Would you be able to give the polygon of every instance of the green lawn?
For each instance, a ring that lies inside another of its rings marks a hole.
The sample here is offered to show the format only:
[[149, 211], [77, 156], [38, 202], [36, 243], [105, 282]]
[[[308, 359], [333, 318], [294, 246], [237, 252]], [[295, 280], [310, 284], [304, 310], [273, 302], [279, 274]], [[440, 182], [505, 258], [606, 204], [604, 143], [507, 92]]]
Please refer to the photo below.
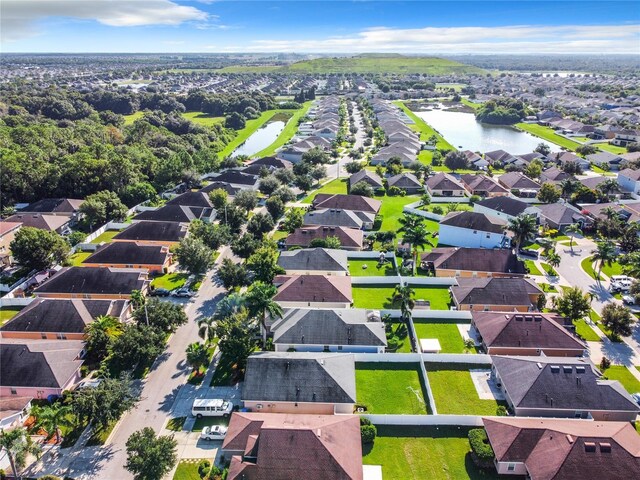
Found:
[[582, 144], [568, 139], [557, 134], [556, 134], [552, 128], [536, 124], [524, 123], [516, 123], [516, 127], [531, 134], [570, 150], [573, 151]]
[[463, 480], [498, 479], [496, 471], [483, 471], [478, 469], [471, 460], [467, 427], [441, 426], [394, 426], [378, 425], [375, 443], [363, 447], [363, 465], [382, 465], [383, 480]]
[[356, 393], [358, 403], [366, 405], [368, 413], [383, 414], [428, 414], [425, 402], [426, 396], [422, 387], [418, 365], [399, 363], [356, 363]]
[[295, 111], [286, 124], [284, 129], [272, 144], [254, 155], [257, 158], [273, 155], [277, 149], [281, 147], [291, 140], [292, 137], [296, 134], [300, 119], [306, 115], [313, 101], [309, 101], [304, 103], [302, 108]]
[[169, 273], [158, 276], [153, 279], [151, 283], [152, 287], [157, 288], [163, 288], [168, 290], [172, 290], [176, 288], [182, 287], [185, 283], [189, 275], [185, 273], [179, 273]]
[[558, 275], [554, 268], [550, 265], [546, 263], [542, 262], [541, 265], [546, 274], [550, 276], [558, 276]]
[[609, 379], [612, 380], [616, 380], [620, 382], [626, 390], [630, 393], [636, 393], [640, 392], [640, 381], [631, 373], [627, 367], [619, 365], [613, 365], [606, 370], [602, 373]]
[[271, 237], [274, 241], [277, 241], [286, 238], [289, 234], [289, 232], [282, 230], [275, 230]]
[[301, 202], [311, 204], [316, 195], [320, 193], [325, 194], [347, 194], [347, 178], [342, 178], [340, 179], [335, 179], [326, 183], [302, 200]]
[[[421, 199], [417, 196], [397, 196], [395, 197], [385, 196], [383, 197], [374, 197], [382, 202], [381, 208], [378, 215], [382, 215], [383, 219], [380, 229], [380, 231], [392, 231], [397, 232], [401, 226], [399, 220], [403, 215], [403, 207]], [[430, 232], [437, 232], [439, 228], [438, 222], [431, 220], [425, 219], [425, 225]]]
[[[444, 364], [439, 363], [437, 364], [426, 364], [427, 373], [438, 414], [494, 415], [495, 415], [498, 405], [506, 405], [506, 403], [493, 400], [480, 399], [472, 380], [469, 370], [483, 368], [482, 366], [474, 365]], [[487, 366], [487, 370], [491, 367]]]
[[168, 430], [175, 431], [181, 431], [186, 420], [186, 417], [174, 417], [176, 418], [171, 418], [167, 423], [166, 427]]
[[1, 326], [16, 315], [23, 307], [0, 307], [0, 326]]
[[185, 112], [180, 114], [185, 118], [195, 123], [206, 127], [210, 127], [216, 124], [221, 124], [225, 122], [225, 117], [223, 116], [218, 117], [212, 116], [206, 113], [197, 111], [190, 112]]
[[85, 446], [93, 446], [104, 445], [117, 423], [117, 420], [105, 426], [107, 427], [100, 429], [94, 429], [91, 434]]
[[180, 461], [174, 474], [173, 480], [202, 480], [198, 472], [198, 467], [199, 461]]
[[482, 103], [477, 103], [468, 99], [463, 97], [462, 99], [461, 97], [461, 103], [475, 110], [479, 109], [482, 107]]
[[539, 285], [545, 293], [557, 293], [557, 291], [556, 287], [547, 283], [541, 283]]
[[525, 266], [529, 274], [542, 276], [543, 274], [539, 269], [536, 264], [535, 261], [531, 260], [525, 260]]
[[275, 110], [267, 110], [261, 113], [259, 117], [255, 119], [246, 120], [245, 128], [238, 130], [237, 129], [235, 138], [228, 143], [223, 150], [218, 153], [218, 158], [224, 158], [230, 156], [236, 148], [237, 148], [243, 143], [256, 131], [272, 119], [277, 114], [281, 112], [285, 112], [288, 110], [273, 109]]
[[378, 268], [378, 261], [374, 259], [366, 259], [362, 260], [350, 259], [348, 261], [350, 276], [392, 276], [397, 275], [397, 273], [392, 262], [386, 262], [382, 268]]
[[[388, 309], [398, 308], [398, 305], [394, 306], [391, 300], [394, 293], [395, 286], [352, 286], [352, 292], [355, 308]], [[428, 287], [421, 286], [416, 288], [414, 285], [415, 295], [415, 299], [430, 300], [432, 310], [448, 310], [450, 299], [449, 291], [447, 287], [440, 286]]]
[[387, 340], [394, 336], [397, 336], [399, 341], [398, 347], [395, 350], [391, 349], [389, 345], [388, 346], [389, 351], [393, 353], [411, 353], [411, 341], [407, 331], [406, 324], [398, 322], [399, 323], [393, 323], [391, 332], [387, 333]]
[[587, 257], [581, 261], [581, 266], [584, 271], [595, 280], [597, 280], [596, 275], [596, 271], [594, 271], [593, 266], [593, 262], [592, 257]]
[[143, 111], [138, 111], [128, 115], [123, 115], [124, 119], [124, 123], [125, 125], [129, 125], [135, 122], [135, 120], [139, 119], [139, 118], [143, 117], [144, 113]]
[[618, 146], [607, 143], [599, 143], [595, 146], [600, 150], [605, 151], [618, 155], [625, 153], [627, 153], [627, 149], [623, 147]]
[[621, 265], [617, 262], [612, 262], [611, 266], [610, 266], [606, 264], [603, 266], [602, 272], [609, 277], [613, 275], [620, 275], [624, 274], [622, 265]]
[[93, 252], [79, 252], [75, 253], [69, 257], [69, 261], [70, 261], [72, 266], [82, 266], [82, 262], [88, 258]]
[[577, 336], [578, 335], [586, 341], [594, 341], [596, 342], [601, 340], [598, 335], [586, 321], [581, 319], [574, 322]]
[[107, 230], [90, 242], [90, 243], [94, 244], [107, 243], [111, 242], [114, 236], [121, 232], [118, 230]]
[[439, 322], [435, 320], [414, 319], [413, 321], [416, 332], [418, 346], [421, 339], [431, 339], [435, 338], [439, 340], [441, 348], [441, 353], [470, 353], [465, 351], [464, 341], [460, 333], [456, 324], [451, 322]]
[[436, 135], [439, 139], [435, 146], [439, 149], [443, 149], [456, 150], [456, 148], [446, 140], [434, 129], [422, 119], [413, 112], [401, 101], [392, 102], [402, 109], [414, 122], [414, 124], [409, 124], [410, 128], [420, 133], [420, 139], [424, 141], [428, 140], [432, 135]]

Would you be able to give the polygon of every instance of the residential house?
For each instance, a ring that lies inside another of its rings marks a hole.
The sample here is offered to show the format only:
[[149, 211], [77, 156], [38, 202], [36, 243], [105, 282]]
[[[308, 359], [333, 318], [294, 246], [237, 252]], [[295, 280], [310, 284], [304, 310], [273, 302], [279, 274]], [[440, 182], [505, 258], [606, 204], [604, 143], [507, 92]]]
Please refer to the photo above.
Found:
[[313, 240], [320, 239], [325, 240], [329, 237], [336, 237], [340, 242], [341, 249], [348, 250], [353, 250], [357, 251], [362, 250], [364, 235], [362, 230], [350, 228], [322, 226], [312, 226], [306, 227], [298, 228], [284, 240], [285, 247], [310, 247]]
[[585, 158], [591, 163], [602, 168], [610, 170], [618, 170], [623, 159], [621, 156], [608, 152], [605, 151], [585, 156], [587, 157]]
[[24, 397], [13, 396], [4, 398], [0, 396], [0, 431], [7, 431], [23, 425], [30, 415], [31, 403], [33, 398], [28, 396]]
[[109, 300], [130, 299], [132, 290], [138, 290], [144, 293], [147, 289], [149, 282], [146, 271], [133, 269], [119, 269], [103, 267], [65, 267], [34, 290], [35, 296], [43, 298], [63, 298], [71, 299], [75, 298], [90, 299], [105, 299]]
[[631, 203], [605, 203], [585, 205], [583, 207], [583, 212], [591, 218], [599, 218], [603, 219], [607, 218], [607, 210], [612, 209], [617, 212], [618, 217], [625, 223], [640, 222], [640, 202], [635, 202]]
[[537, 218], [539, 211], [536, 207], [531, 206], [527, 203], [511, 197], [502, 196], [486, 198], [474, 204], [474, 212], [485, 214], [492, 217], [496, 217], [504, 220], [508, 222], [513, 219], [521, 215], [531, 215]]
[[10, 245], [16, 234], [22, 226], [22, 223], [18, 222], [9, 222], [0, 220], [0, 266], [8, 266], [12, 264], [12, 260], [10, 248]]
[[152, 273], [161, 274], [167, 271], [171, 263], [172, 255], [169, 251], [169, 247], [160, 245], [148, 244], [137, 242], [113, 242], [104, 245], [99, 248], [82, 262], [83, 266], [92, 267], [128, 268], [145, 269]]
[[352, 188], [356, 183], [360, 182], [364, 182], [368, 184], [375, 189], [383, 187], [383, 182], [381, 178], [374, 172], [364, 169], [363, 169], [349, 176], [349, 187]]
[[244, 189], [256, 189], [259, 182], [259, 177], [256, 175], [250, 175], [234, 169], [229, 169], [217, 174], [208, 176], [207, 179], [213, 182], [217, 182], [239, 186]]
[[615, 137], [611, 143], [618, 146], [625, 147], [631, 144], [635, 144], [640, 142], [640, 130], [636, 129], [635, 130], [629, 129], [617, 131]]
[[39, 213], [51, 215], [58, 215], [76, 218], [80, 208], [84, 200], [80, 199], [56, 198], [47, 198], [25, 205], [20, 205], [17, 209], [21, 213]]
[[387, 178], [387, 182], [388, 188], [396, 187], [404, 191], [408, 194], [417, 194], [425, 191], [421, 183], [416, 176], [412, 173], [402, 173], [397, 175], [391, 176]]
[[447, 197], [463, 197], [466, 191], [464, 185], [454, 177], [448, 173], [440, 172], [426, 179], [425, 184], [426, 191], [430, 196]]
[[176, 196], [170, 199], [166, 204], [169, 205], [176, 205], [192, 207], [213, 208], [213, 206], [209, 198], [208, 194], [201, 191], [189, 191], [182, 194]]
[[233, 198], [240, 191], [246, 189], [252, 189], [243, 185], [233, 185], [229, 183], [223, 182], [213, 181], [200, 189], [199, 191], [207, 194], [215, 190], [222, 189], [227, 193], [228, 197]]
[[526, 198], [535, 198], [542, 186], [520, 172], [508, 172], [498, 177], [498, 183], [508, 190], [517, 197]]
[[293, 165], [292, 163], [282, 159], [274, 157], [264, 157], [248, 162], [248, 165], [258, 165], [270, 167], [273, 167], [277, 169], [292, 169]]
[[81, 379], [80, 369], [83, 363], [84, 342], [79, 340], [43, 340], [3, 339], [0, 345], [0, 398], [13, 397], [27, 397], [39, 399], [46, 399], [51, 396], [60, 396], [64, 391], [69, 389]]
[[575, 181], [577, 179], [571, 174], [567, 173], [560, 169], [554, 166], [542, 171], [539, 179], [541, 184], [549, 182], [549, 183], [558, 184], [565, 180], [571, 180]]
[[617, 176], [617, 181], [620, 186], [621, 190], [635, 194], [640, 194], [640, 170], [632, 169], [628, 168], [619, 172]]
[[511, 241], [505, 230], [507, 222], [499, 218], [476, 212], [463, 211], [449, 212], [440, 222], [439, 233], [439, 243], [443, 245], [476, 248], [501, 248], [510, 246]]
[[491, 163], [486, 159], [482, 158], [478, 153], [468, 150], [461, 151], [465, 156], [470, 167], [478, 169], [485, 169]]
[[353, 413], [356, 400], [355, 363], [353, 354], [306, 352], [262, 352], [252, 354], [247, 361], [242, 397], [246, 409], [270, 413], [323, 414], [328, 415]]
[[590, 162], [586, 159], [579, 156], [572, 152], [556, 152], [558, 153], [548, 155], [552, 158], [561, 166], [564, 167], [570, 164], [574, 164], [578, 166], [581, 170], [587, 170], [590, 166]]
[[217, 211], [215, 209], [207, 207], [195, 207], [172, 204], [167, 204], [157, 209], [151, 210], [146, 210], [139, 213], [132, 219], [133, 222], [144, 221], [187, 223], [197, 219], [207, 222], [215, 220]]
[[71, 217], [64, 215], [58, 215], [38, 213], [24, 213], [20, 212], [6, 218], [3, 222], [14, 223], [19, 223], [24, 227], [30, 227], [55, 232], [61, 234], [66, 234], [70, 232]]
[[500, 417], [482, 419], [488, 439], [495, 455], [494, 462], [499, 475], [516, 475], [535, 480], [574, 479], [582, 478], [603, 479], [627, 479], [632, 472], [640, 472], [640, 438], [630, 422], [604, 422], [579, 420]]
[[349, 270], [347, 256], [347, 252], [343, 250], [320, 248], [311, 248], [309, 249], [304, 249], [281, 252], [278, 261], [278, 266], [284, 269], [287, 275], [323, 275], [330, 276], [332, 275], [345, 276], [349, 274]]
[[273, 299], [284, 308], [310, 307], [325, 308], [349, 308], [353, 302], [351, 290], [351, 278], [346, 276], [303, 275], [281, 275], [274, 278], [274, 284], [279, 288]]
[[16, 338], [36, 340], [41, 339], [56, 340], [83, 340], [85, 336], [85, 328], [96, 318], [100, 316], [110, 316], [124, 321], [128, 311], [128, 303], [124, 300], [85, 300], [81, 299], [65, 300], [36, 298], [0, 328], [0, 338]]
[[387, 342], [384, 324], [378, 311], [359, 309], [309, 309], [298, 308], [286, 310], [281, 319], [276, 320], [269, 329], [273, 334], [273, 342], [277, 352], [293, 351], [302, 352], [317, 352], [384, 353]]
[[527, 312], [537, 309], [538, 298], [544, 294], [534, 281], [526, 278], [469, 278], [459, 277], [457, 286], [450, 287], [451, 295], [453, 303], [458, 310], [480, 311]]
[[582, 357], [587, 351], [587, 345], [564, 326], [564, 319], [555, 314], [548, 314], [535, 312], [527, 313], [497, 312], [485, 312], [473, 311], [472, 316], [471, 327], [475, 330], [485, 352], [491, 355], [522, 355], [526, 356], [543, 355], [550, 357]]
[[115, 235], [112, 239], [112, 242], [143, 242], [146, 244], [150, 244], [168, 246], [176, 245], [188, 235], [188, 223], [145, 221], [139, 221], [132, 224], [124, 230]]
[[438, 277], [510, 277], [523, 276], [527, 273], [524, 263], [509, 249], [460, 248], [452, 247], [440, 247], [433, 249], [429, 252], [421, 254], [421, 268], [432, 272]]
[[359, 417], [352, 415], [324, 415], [236, 412], [232, 415], [222, 447], [225, 457], [231, 460], [227, 480], [269, 479], [342, 480], [363, 480], [362, 449]]
[[517, 158], [511, 154], [503, 150], [497, 150], [493, 151], [487, 152], [484, 155], [485, 160], [486, 160], [492, 165], [502, 168], [506, 165], [516, 162]]
[[634, 421], [640, 411], [640, 407], [618, 381], [604, 380], [600, 373], [588, 358], [574, 358], [535, 356], [493, 356], [491, 375], [505, 396], [509, 409], [517, 416], [553, 417], [568, 418], [592, 418], [598, 421]]
[[357, 212], [363, 212], [377, 214], [381, 207], [381, 201], [367, 197], [357, 195], [335, 194], [318, 194], [313, 198], [312, 207], [315, 209], [322, 209], [326, 208], [333, 209], [345, 209]]
[[[336, 209], [327, 209], [310, 210], [304, 215], [303, 222], [303, 226], [307, 226], [320, 225], [336, 227], [343, 227], [357, 229], [361, 229], [365, 228], [363, 220], [354, 212], [350, 210]], [[367, 228], [372, 228], [375, 218], [374, 214], [366, 214], [368, 217]]]
[[490, 178], [483, 175], [473, 174], [464, 174], [459, 177], [465, 188], [470, 195], [476, 195], [482, 197], [491, 197], [495, 196], [508, 195], [510, 192]]
[[578, 209], [567, 203], [553, 203], [551, 204], [542, 204], [537, 206], [537, 209], [541, 212], [539, 216], [541, 224], [545, 224], [554, 229], [562, 230], [568, 226], [575, 223], [579, 224], [582, 229], [590, 223], [587, 217], [581, 213]]

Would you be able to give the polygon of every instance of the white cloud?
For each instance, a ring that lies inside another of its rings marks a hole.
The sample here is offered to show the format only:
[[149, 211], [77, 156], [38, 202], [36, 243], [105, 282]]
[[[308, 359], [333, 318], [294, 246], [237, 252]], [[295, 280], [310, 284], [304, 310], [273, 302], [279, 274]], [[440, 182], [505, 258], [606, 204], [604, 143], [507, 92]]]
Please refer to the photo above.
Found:
[[636, 54], [640, 52], [640, 25], [628, 25], [578, 26], [540, 26], [524, 25], [497, 27], [429, 27], [417, 29], [396, 29], [384, 27], [373, 27], [352, 35], [331, 37], [309, 40], [258, 40], [242, 46], [227, 46], [224, 51], [289, 52], [348, 53], [369, 52], [441, 53], [601, 53], [605, 54], [620, 53], [629, 53]]
[[43, 19], [60, 17], [90, 20], [94, 20], [105, 25], [116, 27], [126, 27], [152, 25], [178, 25], [188, 21], [205, 22], [211, 18], [207, 13], [191, 6], [180, 5], [170, 0], [1, 0], [1, 18], [2, 40], [10, 42], [39, 34], [37, 23]]

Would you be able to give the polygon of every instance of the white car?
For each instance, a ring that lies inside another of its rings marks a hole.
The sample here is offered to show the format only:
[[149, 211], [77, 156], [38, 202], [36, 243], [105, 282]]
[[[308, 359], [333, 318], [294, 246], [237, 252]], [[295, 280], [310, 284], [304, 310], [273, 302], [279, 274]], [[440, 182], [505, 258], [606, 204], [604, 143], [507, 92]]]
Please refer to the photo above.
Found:
[[622, 298], [623, 303], [627, 305], [635, 305], [635, 301], [634, 296], [630, 295], [623, 295]]
[[620, 292], [627, 292], [631, 289], [632, 282], [627, 280], [621, 280], [617, 281], [612, 281], [610, 285], [610, 291], [615, 293]]
[[226, 436], [227, 431], [227, 427], [219, 425], [211, 426], [204, 427], [200, 435], [200, 439], [209, 441], [210, 440], [223, 440]]

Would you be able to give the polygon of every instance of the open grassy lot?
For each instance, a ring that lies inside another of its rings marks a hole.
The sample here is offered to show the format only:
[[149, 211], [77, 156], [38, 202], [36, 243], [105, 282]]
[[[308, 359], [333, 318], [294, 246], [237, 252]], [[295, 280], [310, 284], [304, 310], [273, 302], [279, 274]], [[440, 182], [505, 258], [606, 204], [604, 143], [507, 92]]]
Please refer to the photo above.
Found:
[[174, 474], [173, 480], [202, 480], [198, 472], [198, 465], [199, 461], [180, 461]]
[[428, 377], [438, 414], [495, 415], [498, 405], [506, 405], [506, 403], [493, 400], [480, 399], [472, 380], [469, 369], [482, 369], [484, 367], [476, 365], [452, 364], [432, 364], [426, 363]]
[[623, 147], [618, 146], [607, 143], [599, 143], [595, 146], [600, 150], [604, 151], [618, 155], [625, 153], [627, 153], [627, 149]]
[[514, 126], [531, 134], [570, 150], [573, 151], [581, 144], [556, 134], [552, 128], [536, 124], [524, 123], [518, 123]]
[[135, 120], [139, 119], [139, 118], [143, 117], [144, 113], [143, 111], [138, 111], [128, 115], [123, 115], [124, 119], [124, 123], [125, 125], [129, 125], [135, 122]]
[[622, 265], [621, 265], [617, 262], [612, 262], [611, 266], [610, 266], [606, 264], [603, 266], [602, 272], [609, 277], [613, 275], [620, 275], [624, 274]]
[[[403, 207], [417, 201], [421, 198], [417, 196], [399, 196], [395, 197], [385, 196], [383, 197], [377, 196], [376, 199], [382, 202], [381, 208], [378, 214], [382, 216], [383, 220], [380, 229], [382, 231], [393, 231], [397, 232], [401, 226], [399, 220], [403, 215]], [[425, 225], [429, 231], [434, 232], [438, 231], [439, 226], [437, 221], [425, 219]]]
[[197, 111], [192, 111], [180, 114], [185, 118], [193, 122], [206, 127], [210, 127], [216, 124], [224, 123], [226, 117], [222, 116], [218, 117], [210, 115], [206, 113]]
[[401, 363], [356, 363], [356, 393], [358, 403], [366, 405], [368, 412], [379, 414], [427, 414], [427, 409], [425, 402], [426, 396], [423, 389], [418, 365]]
[[382, 268], [378, 268], [378, 261], [375, 259], [349, 259], [348, 261], [350, 276], [392, 276], [397, 275], [394, 265], [390, 262], [384, 264]]
[[94, 244], [107, 243], [111, 242], [114, 236], [118, 234], [121, 231], [117, 230], [107, 230], [90, 242]]
[[15, 316], [24, 307], [0, 307], [0, 326], [1, 326]]
[[498, 479], [496, 472], [478, 470], [471, 459], [468, 438], [468, 428], [449, 426], [394, 426], [378, 425], [377, 436], [374, 443], [363, 448], [363, 465], [382, 465], [383, 479], [430, 480]]
[[[395, 286], [353, 286], [352, 291], [355, 308], [389, 309], [398, 308], [398, 306], [393, 304], [391, 298], [393, 297]], [[429, 287], [414, 287], [415, 293], [415, 299], [430, 300], [432, 310], [448, 310], [450, 298], [448, 288], [439, 286]]]
[[72, 266], [82, 266], [82, 262], [88, 258], [93, 252], [77, 252], [70, 256], [69, 260]]
[[336, 179], [328, 182], [303, 199], [301, 202], [310, 204], [312, 202], [316, 195], [320, 193], [325, 194], [347, 194], [347, 178], [343, 178], [339, 179]]
[[631, 373], [627, 367], [620, 365], [613, 365], [606, 370], [602, 373], [610, 380], [616, 380], [620, 382], [626, 390], [630, 393], [636, 393], [640, 392], [640, 381]]
[[296, 134], [300, 119], [306, 115], [313, 101], [309, 101], [304, 103], [302, 108], [296, 111], [291, 116], [288, 120], [283, 130], [272, 144], [254, 155], [257, 158], [273, 155], [277, 149], [281, 147], [291, 140], [292, 137]]
[[413, 322], [416, 331], [418, 346], [420, 339], [438, 339], [441, 347], [441, 353], [465, 353], [465, 347], [463, 339], [455, 323], [444, 321], [440, 322], [436, 320], [414, 319]]
[[473, 101], [466, 98], [461, 98], [461, 103], [475, 110], [476, 110], [482, 107], [482, 103], [477, 103]]
[[401, 108], [414, 122], [415, 124], [409, 125], [412, 129], [420, 133], [420, 139], [424, 141], [428, 140], [432, 135], [436, 135], [438, 137], [438, 141], [436, 147], [440, 149], [445, 149], [456, 150], [454, 146], [447, 141], [433, 128], [423, 120], [412, 112], [404, 103], [400, 101], [392, 102]]
[[577, 336], [578, 335], [586, 341], [596, 341], [596, 342], [601, 340], [598, 335], [586, 321], [581, 319], [574, 322]]
[[188, 274], [184, 273], [179, 273], [169, 273], [161, 275], [156, 277], [152, 280], [151, 285], [155, 288], [163, 288], [168, 290], [172, 290], [183, 286], [188, 278]]

